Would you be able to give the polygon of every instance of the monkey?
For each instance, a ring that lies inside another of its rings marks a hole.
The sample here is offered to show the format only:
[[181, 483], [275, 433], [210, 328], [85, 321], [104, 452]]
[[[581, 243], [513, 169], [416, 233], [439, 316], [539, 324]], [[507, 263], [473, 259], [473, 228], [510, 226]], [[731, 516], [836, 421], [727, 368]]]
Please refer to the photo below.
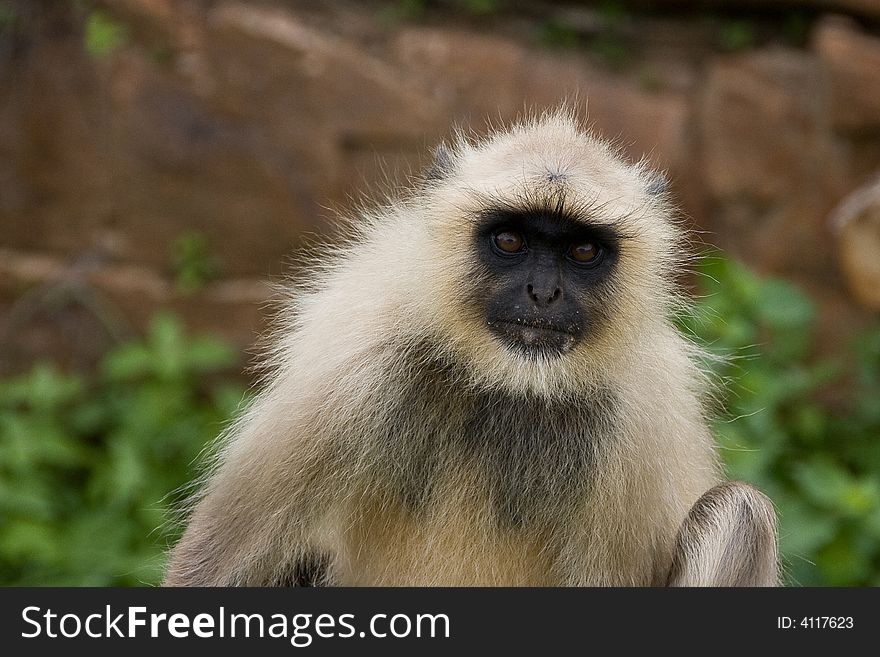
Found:
[[478, 139], [458, 133], [452, 143], [438, 148], [433, 166], [412, 188], [378, 208], [361, 212], [337, 243], [324, 249], [291, 294], [269, 352], [263, 389], [226, 436], [167, 563], [165, 586], [777, 586], [776, 517], [771, 501], [745, 483], [725, 481], [708, 421], [708, 381], [702, 350], [676, 328], [672, 318], [687, 302], [679, 275], [689, 260], [688, 236], [666, 191], [666, 183], [645, 161], [632, 163], [565, 108], [529, 116]]

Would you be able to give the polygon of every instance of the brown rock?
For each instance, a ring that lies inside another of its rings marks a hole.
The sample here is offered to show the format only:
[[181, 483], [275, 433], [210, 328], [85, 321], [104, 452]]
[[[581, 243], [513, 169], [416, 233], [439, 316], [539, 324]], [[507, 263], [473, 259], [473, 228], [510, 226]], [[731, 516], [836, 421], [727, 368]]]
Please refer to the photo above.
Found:
[[845, 280], [852, 297], [865, 307], [874, 310], [880, 310], [880, 175], [875, 180], [851, 193], [835, 210], [828, 220], [837, 237], [839, 262]]
[[832, 200], [838, 197], [846, 170], [844, 158], [827, 127], [826, 110], [823, 100], [823, 79], [816, 58], [797, 50], [773, 49], [741, 55], [718, 57], [711, 65], [702, 98], [701, 141], [705, 180], [710, 200], [715, 209], [712, 226], [721, 245], [766, 270], [822, 276], [830, 264], [823, 221]]
[[733, 197], [742, 194], [770, 201], [794, 190], [804, 177], [815, 176], [819, 154], [830, 148], [823, 126], [822, 79], [815, 59], [796, 50], [775, 49], [742, 55], [718, 57], [711, 63], [702, 96], [702, 140], [706, 179], [709, 190], [715, 197]]
[[880, 38], [861, 32], [853, 21], [840, 17], [830, 17], [821, 21], [816, 29], [813, 40], [813, 48], [819, 55], [830, 85], [831, 101], [831, 118], [835, 128], [846, 131], [875, 131], [880, 129]]
[[71, 262], [59, 257], [0, 248], [0, 307], [7, 306], [9, 310], [0, 319], [0, 376], [19, 371], [37, 359], [50, 357], [55, 361], [73, 369], [93, 367], [105, 351], [115, 343], [143, 330], [157, 309], [173, 310], [191, 332], [207, 332], [228, 341], [242, 351], [251, 347], [266, 324], [265, 313], [272, 296], [270, 283], [264, 279], [229, 279], [212, 283], [193, 293], [184, 294], [163, 274], [145, 267], [96, 261]]
[[[406, 27], [398, 33], [391, 44], [392, 56], [402, 70], [429, 90], [435, 99], [459, 115], [467, 107], [473, 116], [462, 117], [479, 126], [486, 119], [523, 110], [522, 85], [528, 73], [527, 51], [523, 46], [508, 38], [489, 34], [481, 34], [463, 30], [419, 27]], [[479, 111], [492, 106], [492, 110], [481, 116]]]
[[393, 41], [393, 55], [403, 68], [425, 83], [437, 100], [448, 107], [449, 115], [467, 127], [481, 132], [487, 119], [491, 122], [515, 120], [526, 110], [537, 112], [558, 106], [562, 101], [574, 101], [574, 106], [595, 128], [600, 135], [616, 142], [633, 161], [647, 156], [656, 167], [669, 170], [674, 179], [674, 192], [685, 196], [690, 201], [688, 209], [694, 211], [696, 194], [691, 173], [691, 146], [687, 128], [690, 118], [687, 91], [646, 91], [634, 76], [615, 75], [603, 69], [582, 52], [556, 52], [530, 47], [510, 38], [451, 29], [417, 27], [404, 29]]
[[[149, 43], [138, 29], [127, 29], [128, 42], [100, 60], [87, 55], [76, 23], [82, 17], [69, 6], [64, 31], [54, 26], [50, 35], [40, 23], [28, 24], [32, 45], [4, 69], [3, 101], [0, 105], [0, 217], [6, 246], [28, 250], [43, 249], [68, 255], [95, 249], [117, 260], [159, 269], [168, 267], [172, 245], [181, 234], [196, 231], [205, 235], [226, 276], [277, 273], [305, 233], [323, 230], [331, 208], [381, 178], [380, 160], [393, 172], [424, 149], [425, 135], [440, 123], [432, 99], [394, 67], [364, 53], [357, 42], [308, 24], [294, 12], [236, 3], [210, 5], [133, 1], [119, 4], [127, 12], [113, 18], [119, 21], [146, 16], [152, 23]], [[164, 59], [147, 56], [153, 44], [166, 42], [173, 50]]]

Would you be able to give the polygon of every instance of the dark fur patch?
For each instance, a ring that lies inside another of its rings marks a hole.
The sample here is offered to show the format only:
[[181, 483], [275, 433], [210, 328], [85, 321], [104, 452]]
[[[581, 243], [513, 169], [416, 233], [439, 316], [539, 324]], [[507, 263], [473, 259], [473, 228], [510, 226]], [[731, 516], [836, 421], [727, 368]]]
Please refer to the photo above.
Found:
[[616, 407], [615, 395], [606, 390], [597, 390], [581, 396], [550, 402], [536, 395], [517, 395], [501, 391], [488, 392], [469, 388], [454, 367], [433, 360], [416, 359], [408, 381], [401, 385], [397, 403], [388, 415], [380, 419], [381, 430], [375, 444], [377, 465], [376, 480], [411, 513], [419, 513], [430, 507], [434, 485], [440, 469], [468, 464], [484, 476], [499, 524], [510, 528], [562, 519], [584, 495], [597, 454], [613, 430]]
[[498, 391], [475, 395], [470, 406], [470, 415], [461, 438], [485, 472], [498, 518], [506, 524], [519, 527], [540, 522], [544, 516], [568, 512], [577, 500], [582, 499], [602, 438], [602, 429], [610, 410], [609, 397], [603, 393], [587, 399], [548, 402], [535, 396], [518, 395]]
[[309, 553], [299, 558], [294, 564], [292, 570], [280, 581], [279, 586], [296, 587], [312, 587], [327, 586], [329, 582], [329, 573], [331, 560], [329, 554]]

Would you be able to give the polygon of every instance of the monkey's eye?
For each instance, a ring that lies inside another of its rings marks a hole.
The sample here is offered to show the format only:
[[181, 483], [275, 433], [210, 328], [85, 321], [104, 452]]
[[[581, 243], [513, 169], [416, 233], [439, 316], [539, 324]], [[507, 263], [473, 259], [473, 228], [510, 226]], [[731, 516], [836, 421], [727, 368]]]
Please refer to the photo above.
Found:
[[568, 255], [571, 259], [580, 264], [596, 264], [602, 255], [602, 249], [598, 244], [591, 242], [573, 243], [569, 248]]
[[494, 234], [493, 239], [494, 245], [501, 251], [508, 254], [514, 254], [523, 250], [525, 246], [525, 242], [523, 238], [519, 233], [509, 230], [503, 230]]

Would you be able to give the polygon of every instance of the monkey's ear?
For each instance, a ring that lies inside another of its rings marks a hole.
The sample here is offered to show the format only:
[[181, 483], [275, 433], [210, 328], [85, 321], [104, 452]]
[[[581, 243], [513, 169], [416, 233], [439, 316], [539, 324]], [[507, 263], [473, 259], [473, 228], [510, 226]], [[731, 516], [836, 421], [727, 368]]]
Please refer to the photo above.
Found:
[[432, 163], [425, 173], [423, 178], [426, 183], [442, 180], [446, 178], [454, 171], [455, 165], [455, 160], [453, 155], [447, 146], [442, 143], [434, 149]]
[[647, 190], [648, 194], [655, 196], [662, 195], [668, 190], [669, 182], [664, 173], [657, 172], [648, 180]]

